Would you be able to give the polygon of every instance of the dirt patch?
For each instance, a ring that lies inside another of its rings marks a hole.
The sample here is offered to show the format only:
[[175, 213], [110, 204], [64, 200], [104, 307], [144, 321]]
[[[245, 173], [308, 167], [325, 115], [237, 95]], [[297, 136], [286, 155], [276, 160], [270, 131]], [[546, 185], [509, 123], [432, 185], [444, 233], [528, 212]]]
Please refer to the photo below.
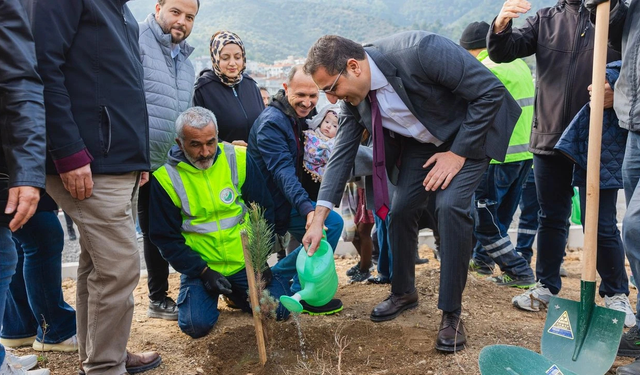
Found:
[[[228, 308], [220, 304], [221, 315], [218, 324], [208, 336], [195, 341], [179, 331], [178, 323], [146, 318], [147, 296], [146, 279], [142, 280], [135, 292], [135, 310], [129, 346], [133, 351], [158, 350], [164, 359], [160, 368], [145, 373], [150, 375], [169, 374], [189, 375], [206, 374], [234, 375], [317, 374], [401, 374], [405, 375], [432, 374], [450, 375], [457, 374], [479, 374], [477, 362], [480, 350], [487, 345], [510, 344], [538, 351], [546, 313], [528, 313], [517, 310], [511, 305], [511, 298], [521, 292], [517, 289], [497, 287], [476, 274], [470, 274], [463, 299], [463, 314], [468, 336], [467, 349], [453, 355], [444, 355], [433, 349], [441, 314], [437, 307], [439, 265], [425, 245], [420, 251], [422, 256], [431, 259], [428, 264], [417, 266], [417, 288], [421, 298], [419, 306], [390, 322], [372, 323], [369, 319], [370, 310], [388, 295], [388, 285], [347, 284], [345, 271], [355, 263], [356, 259], [335, 259], [341, 283], [337, 295], [342, 299], [345, 307], [341, 313], [333, 316], [300, 316], [300, 324], [305, 346], [301, 346], [297, 328], [293, 319], [270, 326], [269, 361], [263, 369], [259, 364], [255, 336], [251, 316]], [[570, 276], [564, 279], [561, 297], [575, 300], [579, 300], [580, 261], [581, 251], [568, 251], [565, 264]], [[78, 365], [77, 354], [51, 354], [47, 356], [52, 374], [76, 375]], [[75, 304], [75, 282], [64, 281], [65, 295], [69, 303]], [[170, 275], [171, 295], [177, 298], [179, 275]], [[629, 363], [633, 360], [619, 357], [609, 374], [615, 374], [615, 367]], [[632, 290], [631, 301], [635, 306], [636, 290]], [[20, 349], [19, 354], [33, 353], [31, 349]]]

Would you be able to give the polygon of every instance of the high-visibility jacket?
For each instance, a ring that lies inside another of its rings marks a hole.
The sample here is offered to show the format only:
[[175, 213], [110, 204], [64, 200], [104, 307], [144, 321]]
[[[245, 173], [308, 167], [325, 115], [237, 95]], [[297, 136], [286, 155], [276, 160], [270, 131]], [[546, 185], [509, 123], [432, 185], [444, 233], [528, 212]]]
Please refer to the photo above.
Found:
[[[509, 145], [505, 159], [505, 163], [513, 162], [532, 159], [532, 154], [528, 151], [534, 110], [533, 108], [535, 91], [531, 71], [525, 62], [521, 59], [517, 59], [512, 62], [499, 64], [492, 61], [488, 56], [488, 52], [485, 49], [478, 54], [477, 59], [493, 72], [506, 88], [522, 109], [522, 112], [510, 139]], [[492, 159], [491, 164], [500, 164], [500, 162]]]
[[226, 276], [233, 275], [245, 267], [240, 232], [248, 221], [248, 212], [240, 193], [246, 178], [246, 148], [224, 144], [213, 165], [204, 171], [187, 163], [171, 161], [154, 172], [154, 176], [167, 193], [175, 206], [181, 209], [183, 221], [181, 229], [187, 245], [201, 256], [210, 268]]

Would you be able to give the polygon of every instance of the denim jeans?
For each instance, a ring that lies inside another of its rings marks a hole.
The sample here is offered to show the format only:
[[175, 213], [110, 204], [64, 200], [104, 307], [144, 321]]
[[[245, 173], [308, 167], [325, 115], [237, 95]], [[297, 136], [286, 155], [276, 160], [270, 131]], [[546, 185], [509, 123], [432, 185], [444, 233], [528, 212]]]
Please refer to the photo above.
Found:
[[533, 271], [526, 260], [520, 255], [516, 251], [507, 232], [521, 198], [522, 186], [531, 170], [532, 160], [523, 161], [500, 164], [491, 164], [486, 171], [476, 193], [476, 216], [474, 232], [477, 240], [474, 251], [474, 261], [479, 264], [491, 265], [495, 262], [499, 265], [502, 271], [512, 277], [522, 278], [527, 277], [533, 277]]
[[[624, 249], [619, 231], [617, 227], [617, 210], [616, 206], [618, 194], [618, 189], [601, 189], [599, 193], [599, 209], [597, 243], [597, 268], [602, 280], [599, 289], [599, 293], [601, 297], [607, 296], [611, 297], [615, 294], [629, 294], [628, 279], [625, 267], [625, 258]], [[581, 218], [583, 224], [585, 219], [586, 195], [586, 187], [579, 187]]]
[[[13, 234], [18, 255], [18, 265], [11, 282], [6, 304], [0, 337], [7, 339], [14, 339], [30, 337], [36, 335], [38, 341], [50, 344], [62, 342], [76, 334], [76, 311], [64, 301], [61, 285], [61, 260], [64, 243], [64, 233], [57, 215], [52, 211], [39, 211], [20, 229]], [[48, 328], [43, 332], [42, 326], [46, 322]]]
[[[293, 283], [291, 287], [292, 294], [301, 290], [301, 286], [299, 282], [296, 267], [296, 261], [298, 253], [304, 246], [301, 245], [274, 266], [273, 270], [283, 275], [291, 275], [293, 279]], [[326, 233], [327, 241], [334, 251], [336, 248], [341, 235], [344, 223], [342, 217], [336, 212], [332, 210], [325, 220], [324, 225], [327, 228]], [[300, 215], [294, 207], [291, 211], [290, 221], [288, 231], [298, 242], [302, 243], [302, 238], [305, 234], [306, 218]], [[313, 204], [315, 208], [315, 202]]]
[[538, 228], [538, 215], [540, 208], [538, 202], [534, 174], [532, 169], [522, 187], [521, 199], [519, 204], [520, 210], [520, 214], [517, 233], [517, 238], [516, 251], [530, 264], [533, 256], [533, 244]]
[[[11, 231], [5, 227], [0, 227], [0, 316], [4, 316], [4, 310], [10, 282], [15, 270], [18, 260], [14, 242], [12, 239]], [[0, 343], [0, 364], [4, 361], [5, 355], [5, 349]]]
[[[219, 295], [212, 295], [207, 292], [199, 278], [192, 278], [181, 274], [181, 283], [177, 303], [179, 308], [178, 317], [178, 325], [182, 331], [193, 338], [204, 337], [216, 324], [220, 314], [217, 308]], [[227, 296], [233, 303], [245, 312], [251, 313], [251, 309], [248, 299], [248, 283], [246, 271], [243, 269], [235, 274], [226, 277], [232, 286], [233, 293]], [[272, 297], [279, 301], [280, 296], [292, 294], [289, 289], [289, 281], [292, 275], [284, 276], [273, 269], [273, 277], [267, 288]], [[279, 303], [276, 312], [276, 319], [280, 320], [288, 318], [289, 311]], [[289, 255], [285, 259], [293, 256]]]
[[392, 253], [388, 236], [388, 217], [384, 221], [374, 213], [374, 217], [377, 233], [376, 233], [379, 246], [379, 254], [377, 267], [377, 271], [380, 278], [386, 278], [391, 280], [393, 273]]
[[[632, 273], [636, 281], [640, 280], [640, 133], [636, 132], [629, 132], [628, 135], [624, 161], [622, 170], [625, 196], [627, 205], [627, 209], [623, 221], [623, 229], [622, 233], [626, 254], [629, 261]], [[636, 319], [640, 325], [640, 295], [639, 293], [637, 304], [637, 312]]]

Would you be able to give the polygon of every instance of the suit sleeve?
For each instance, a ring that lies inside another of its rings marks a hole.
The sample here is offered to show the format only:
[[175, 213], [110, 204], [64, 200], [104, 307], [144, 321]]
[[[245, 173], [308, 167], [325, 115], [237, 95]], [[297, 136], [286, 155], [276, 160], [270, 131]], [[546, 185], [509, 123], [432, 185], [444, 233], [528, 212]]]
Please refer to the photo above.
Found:
[[64, 172], [78, 168], [90, 163], [92, 158], [87, 150], [72, 113], [70, 97], [65, 85], [66, 78], [62, 68], [66, 62], [66, 55], [74, 42], [74, 38], [79, 26], [83, 9], [83, 3], [79, 0], [48, 0], [44, 1], [26, 0], [31, 11], [32, 26], [38, 61], [38, 69], [44, 83], [44, 95], [46, 111], [46, 121], [49, 150], [59, 172]]
[[45, 182], [45, 160], [46, 152], [45, 129], [45, 113], [43, 99], [43, 88], [41, 80], [36, 71], [36, 59], [34, 43], [25, 9], [19, 0], [2, 0], [0, 6], [0, 56], [4, 56], [0, 65], [0, 132], [2, 140], [2, 148], [10, 176], [9, 187], [30, 186], [44, 188]]
[[149, 216], [154, 220], [150, 220], [149, 227], [151, 242], [158, 247], [162, 255], [171, 265], [175, 270], [190, 277], [197, 278], [207, 265], [200, 255], [190, 248], [187, 244], [181, 230], [182, 222], [182, 218], [180, 209], [174, 205], [171, 199], [164, 189], [153, 175], [151, 175], [150, 186], [150, 195]]
[[343, 102], [339, 121], [340, 125], [337, 134], [333, 150], [324, 174], [318, 195], [318, 202], [331, 202], [334, 206], [339, 205], [347, 181], [350, 177], [359, 148], [364, 128], [354, 116], [352, 112], [354, 108]]
[[493, 33], [495, 18], [491, 25], [487, 37], [487, 48], [490, 59], [496, 63], [510, 62], [518, 58], [529, 56], [535, 54], [537, 49], [537, 40], [539, 25], [539, 14], [527, 18], [524, 26], [520, 29], [511, 27], [514, 22], [510, 21], [506, 29], [499, 33]]
[[483, 65], [469, 53], [446, 38], [432, 35], [422, 39], [419, 46], [418, 55], [424, 76], [428, 81], [437, 83], [451, 91], [454, 95], [468, 102], [466, 117], [454, 139], [450, 150], [458, 155], [473, 159], [481, 159], [487, 156], [484, 146], [486, 136], [501, 106], [506, 90], [502, 83]]

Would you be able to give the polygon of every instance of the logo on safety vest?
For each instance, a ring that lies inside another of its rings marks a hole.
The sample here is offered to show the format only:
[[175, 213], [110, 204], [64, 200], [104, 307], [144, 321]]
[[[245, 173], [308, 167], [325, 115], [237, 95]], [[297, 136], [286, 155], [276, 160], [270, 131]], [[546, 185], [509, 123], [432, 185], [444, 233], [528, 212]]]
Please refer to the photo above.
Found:
[[546, 375], [564, 375], [562, 371], [558, 368], [558, 366], [554, 364], [553, 366], [546, 371]]
[[574, 336], [572, 330], [571, 325], [567, 311], [564, 311], [562, 314], [549, 329], [548, 332], [552, 334], [573, 340]]
[[234, 201], [235, 195], [233, 189], [230, 188], [226, 188], [221, 191], [220, 196], [221, 201], [225, 203], [226, 204], [228, 204]]

